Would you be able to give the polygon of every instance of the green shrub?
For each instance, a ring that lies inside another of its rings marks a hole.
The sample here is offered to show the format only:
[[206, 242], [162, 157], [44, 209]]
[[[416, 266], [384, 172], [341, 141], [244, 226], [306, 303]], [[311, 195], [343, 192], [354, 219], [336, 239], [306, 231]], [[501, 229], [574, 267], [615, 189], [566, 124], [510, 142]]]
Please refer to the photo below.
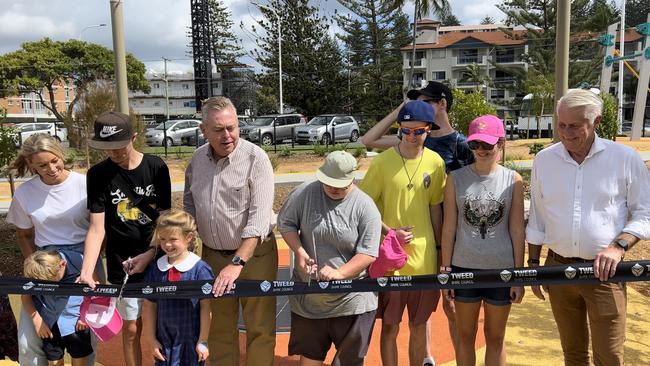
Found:
[[454, 88], [452, 92], [454, 100], [452, 109], [449, 115], [450, 122], [457, 130], [466, 135], [468, 134], [468, 126], [471, 121], [477, 117], [487, 114], [496, 114], [496, 109], [486, 101], [485, 95], [479, 91], [475, 91], [467, 94], [462, 90]]
[[327, 145], [323, 145], [317, 142], [314, 146], [313, 148], [316, 155], [323, 157], [328, 153], [328, 147]]
[[534, 144], [529, 145], [529, 154], [534, 156], [538, 153], [545, 148], [544, 144], [539, 142], [532, 143]]
[[286, 157], [290, 156], [294, 153], [293, 152], [289, 146], [286, 146], [281, 149], [281, 150], [278, 154], [280, 155], [278, 156]]
[[347, 149], [347, 144], [335, 144], [329, 148], [329, 152], [336, 151], [346, 151]]
[[366, 150], [366, 149], [362, 147], [358, 147], [356, 148], [355, 148], [352, 154], [355, 158], [359, 158], [365, 156]]
[[597, 127], [596, 132], [598, 136], [607, 139], [613, 140], [616, 136], [618, 131], [617, 110], [617, 101], [611, 94], [607, 93], [601, 94], [603, 100], [603, 104], [602, 119], [600, 123]]
[[178, 146], [176, 150], [174, 152], [177, 159], [182, 160], [184, 155], [183, 150], [181, 146]]
[[271, 162], [273, 171], [276, 171], [280, 164], [280, 160], [279, 157], [274, 155], [275, 156], [269, 156], [270, 162]]

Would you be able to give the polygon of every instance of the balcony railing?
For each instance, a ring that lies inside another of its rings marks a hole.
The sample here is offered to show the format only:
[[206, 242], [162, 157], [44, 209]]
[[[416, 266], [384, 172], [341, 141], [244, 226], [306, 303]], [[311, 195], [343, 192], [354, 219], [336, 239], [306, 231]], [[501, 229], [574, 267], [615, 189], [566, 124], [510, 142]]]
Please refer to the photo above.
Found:
[[460, 56], [454, 57], [453, 64], [453, 66], [457, 66], [456, 67], [460, 66], [464, 67], [468, 65], [473, 64], [486, 65], [487, 63], [487, 56], [483, 55], [479, 55], [477, 56]]

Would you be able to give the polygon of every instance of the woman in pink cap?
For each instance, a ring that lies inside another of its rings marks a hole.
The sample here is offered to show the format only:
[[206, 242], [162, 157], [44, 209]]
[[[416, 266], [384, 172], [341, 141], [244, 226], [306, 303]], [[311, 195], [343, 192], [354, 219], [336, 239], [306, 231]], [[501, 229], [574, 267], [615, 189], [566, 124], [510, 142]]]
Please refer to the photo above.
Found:
[[[469, 127], [468, 144], [475, 157], [474, 163], [452, 172], [447, 177], [444, 200], [444, 218], [442, 234], [442, 260], [441, 273], [523, 267], [524, 249], [523, 185], [521, 176], [516, 172], [497, 164], [505, 141], [505, 131], [503, 121], [492, 115], [483, 115], [472, 121]], [[483, 302], [485, 317], [484, 330], [486, 342], [485, 365], [505, 365], [506, 358], [504, 341], [506, 325], [512, 303], [520, 303], [524, 294], [523, 287], [444, 290], [444, 295], [455, 303], [459, 342], [456, 351], [457, 365], [476, 365], [475, 343], [480, 308]]]

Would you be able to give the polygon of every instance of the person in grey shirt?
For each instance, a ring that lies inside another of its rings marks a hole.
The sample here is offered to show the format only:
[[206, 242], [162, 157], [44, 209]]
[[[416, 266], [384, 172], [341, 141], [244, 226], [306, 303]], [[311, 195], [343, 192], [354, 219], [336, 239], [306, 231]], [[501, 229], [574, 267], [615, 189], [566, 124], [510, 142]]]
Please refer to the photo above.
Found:
[[[278, 227], [284, 239], [295, 255], [295, 265], [292, 277], [294, 281], [311, 281], [310, 277], [320, 282], [357, 279], [367, 277], [367, 268], [377, 258], [381, 232], [381, 216], [372, 199], [353, 184], [353, 172], [356, 168], [356, 159], [347, 152], [335, 151], [328, 155], [324, 163], [316, 173], [317, 181], [304, 183], [294, 190], [282, 208], [278, 217]], [[375, 320], [377, 305], [377, 294], [371, 292], [300, 295], [290, 296], [292, 328], [289, 343], [289, 355], [300, 354], [302, 365], [321, 364], [333, 342], [337, 350], [332, 365], [363, 365]]]

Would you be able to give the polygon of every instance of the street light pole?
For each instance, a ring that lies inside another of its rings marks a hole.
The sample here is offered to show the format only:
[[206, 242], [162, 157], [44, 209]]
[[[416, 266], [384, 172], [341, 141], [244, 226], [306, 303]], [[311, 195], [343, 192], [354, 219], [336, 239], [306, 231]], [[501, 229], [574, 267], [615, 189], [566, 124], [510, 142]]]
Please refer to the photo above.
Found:
[[282, 68], [282, 46], [281, 23], [281, 19], [278, 13], [274, 9], [264, 5], [262, 5], [256, 2], [251, 2], [255, 5], [262, 9], [262, 8], [267, 10], [271, 12], [276, 16], [277, 20], [278, 42], [278, 55], [279, 89], [279, 113], [283, 115], [283, 91]]
[[163, 56], [164, 66], [164, 71], [165, 91], [165, 101], [166, 109], [165, 107], [166, 113], [166, 117], [168, 121], [170, 119], [169, 108], [169, 104], [168, 79], [167, 66], [167, 62], [170, 60], [164, 57]]
[[101, 24], [92, 25], [84, 27], [80, 32], [78, 37], [77, 39], [81, 41], [83, 32], [87, 30], [88, 29], [102, 27], [104, 27], [108, 25], [105, 23], [99, 23]]

